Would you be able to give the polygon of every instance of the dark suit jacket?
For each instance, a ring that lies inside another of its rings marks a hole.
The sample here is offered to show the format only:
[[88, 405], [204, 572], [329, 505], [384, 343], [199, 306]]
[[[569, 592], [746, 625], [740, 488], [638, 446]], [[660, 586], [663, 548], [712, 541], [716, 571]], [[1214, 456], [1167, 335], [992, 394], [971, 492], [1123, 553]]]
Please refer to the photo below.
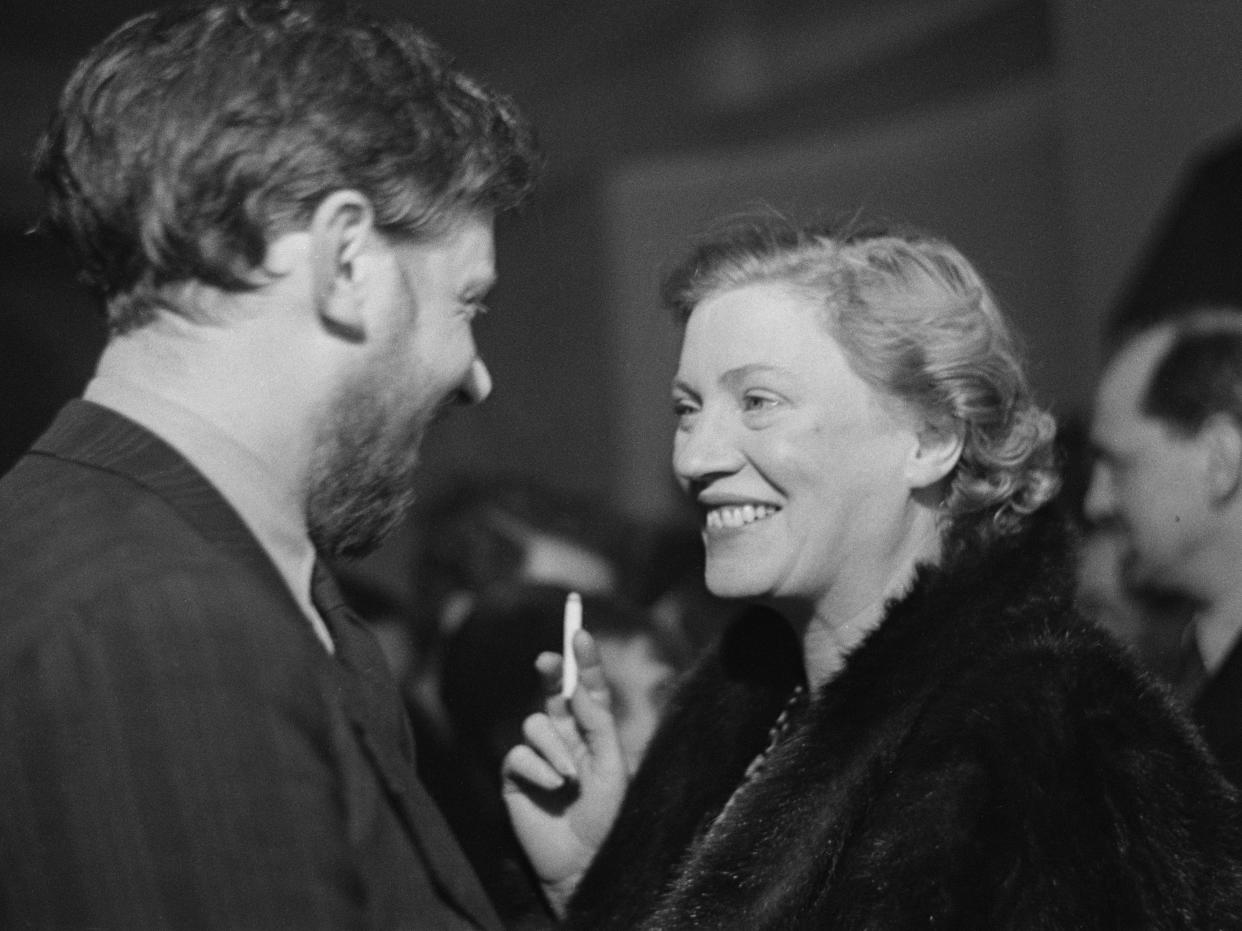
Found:
[[1208, 681], [1193, 704], [1192, 713], [1208, 745], [1218, 760], [1223, 771], [1236, 786], [1242, 789], [1242, 645], [1236, 645], [1227, 657], [1224, 663]]
[[338, 655], [328, 656], [265, 553], [224, 499], [174, 450], [129, 420], [88, 402], [73, 402], [0, 484], [0, 921], [5, 928], [493, 928], [500, 924], [466, 861], [415, 775], [407, 720], [373, 639], [362, 628], [337, 630]]

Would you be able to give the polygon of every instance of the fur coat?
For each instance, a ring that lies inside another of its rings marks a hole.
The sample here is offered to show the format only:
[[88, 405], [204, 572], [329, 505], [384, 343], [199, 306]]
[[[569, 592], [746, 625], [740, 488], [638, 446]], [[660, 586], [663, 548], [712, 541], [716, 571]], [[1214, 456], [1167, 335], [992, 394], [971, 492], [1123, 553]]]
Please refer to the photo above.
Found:
[[960, 544], [940, 568], [921, 568], [909, 593], [888, 606], [884, 622], [849, 656], [844, 669], [818, 692], [723, 813], [749, 763], [768, 745], [770, 728], [802, 675], [800, 651], [786, 622], [757, 608], [738, 619], [680, 689], [627, 795], [621, 815], [571, 903], [567, 925], [584, 929], [1089, 929], [1242, 929], [1242, 846], [1234, 792], [1212, 766], [1202, 742], [1159, 687], [1139, 673], [1112, 642], [1077, 617], [1072, 609], [1072, 546], [1057, 520], [1045, 515], [1021, 533], [987, 548]]

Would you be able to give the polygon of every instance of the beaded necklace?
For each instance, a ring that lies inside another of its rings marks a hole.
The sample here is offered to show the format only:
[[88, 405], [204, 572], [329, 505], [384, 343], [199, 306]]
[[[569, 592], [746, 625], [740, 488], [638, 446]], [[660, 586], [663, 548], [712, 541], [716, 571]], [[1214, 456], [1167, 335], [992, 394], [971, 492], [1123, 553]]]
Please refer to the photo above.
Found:
[[769, 738], [766, 747], [751, 760], [740, 782], [710, 826], [709, 831], [720, 824], [739, 796], [760, 774], [774, 750], [785, 738], [791, 730], [797, 713], [807, 704], [806, 697], [807, 691], [805, 685], [799, 683], [795, 688], [768, 732]]
[[769, 740], [766, 746], [750, 763], [745, 771], [741, 785], [745, 785], [757, 777], [765, 765], [770, 755], [783, 740], [791, 729], [795, 714], [803, 706], [807, 688], [802, 684], [797, 684], [779, 715], [769, 729]]

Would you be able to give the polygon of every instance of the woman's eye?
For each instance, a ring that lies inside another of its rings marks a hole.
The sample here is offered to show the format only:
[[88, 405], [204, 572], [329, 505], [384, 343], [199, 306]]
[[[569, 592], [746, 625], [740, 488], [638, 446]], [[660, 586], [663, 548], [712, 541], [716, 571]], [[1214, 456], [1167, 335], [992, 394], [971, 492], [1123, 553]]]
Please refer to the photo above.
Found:
[[743, 396], [742, 403], [743, 409], [747, 412], [756, 412], [768, 410], [776, 406], [778, 402], [777, 398], [767, 394], [749, 393]]

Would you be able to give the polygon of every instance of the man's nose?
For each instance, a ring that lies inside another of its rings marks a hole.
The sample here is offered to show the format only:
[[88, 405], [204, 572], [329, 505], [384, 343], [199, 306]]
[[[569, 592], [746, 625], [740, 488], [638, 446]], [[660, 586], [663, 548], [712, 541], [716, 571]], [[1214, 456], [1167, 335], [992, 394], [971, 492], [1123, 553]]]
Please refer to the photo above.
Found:
[[463, 381], [458, 394], [459, 402], [466, 404], [478, 404], [485, 400], [490, 394], [492, 390], [492, 380], [489, 372], [484, 362], [480, 358], [476, 357], [472, 360], [470, 368]]
[[1115, 510], [1115, 498], [1111, 476], [1104, 465], [1097, 462], [1092, 467], [1090, 479], [1083, 503], [1084, 515], [1094, 524], [1106, 523], [1113, 515]]

